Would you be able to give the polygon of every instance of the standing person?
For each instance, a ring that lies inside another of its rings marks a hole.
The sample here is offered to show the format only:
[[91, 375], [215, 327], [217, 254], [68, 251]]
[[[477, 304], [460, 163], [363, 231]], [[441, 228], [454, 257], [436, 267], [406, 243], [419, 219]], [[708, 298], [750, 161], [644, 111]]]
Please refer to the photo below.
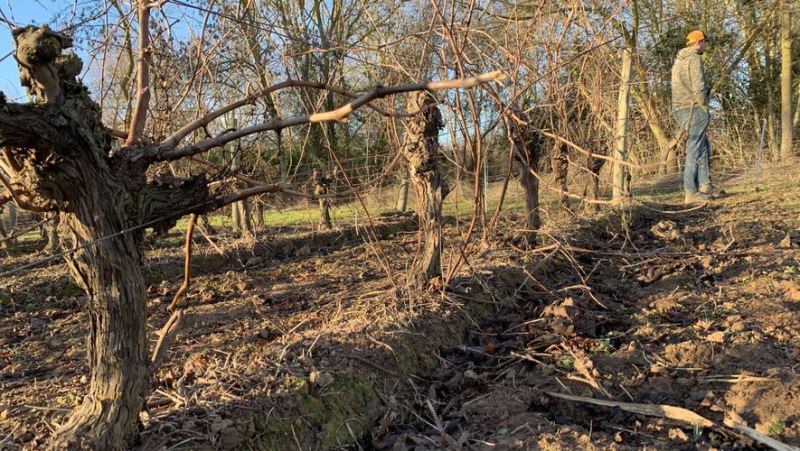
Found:
[[706, 79], [702, 55], [707, 44], [704, 33], [698, 30], [688, 33], [686, 47], [679, 51], [672, 67], [672, 110], [679, 124], [688, 134], [683, 186], [685, 193], [685, 203], [707, 202], [725, 193], [712, 184], [710, 176], [710, 143], [707, 132], [710, 120], [709, 103], [710, 86]]

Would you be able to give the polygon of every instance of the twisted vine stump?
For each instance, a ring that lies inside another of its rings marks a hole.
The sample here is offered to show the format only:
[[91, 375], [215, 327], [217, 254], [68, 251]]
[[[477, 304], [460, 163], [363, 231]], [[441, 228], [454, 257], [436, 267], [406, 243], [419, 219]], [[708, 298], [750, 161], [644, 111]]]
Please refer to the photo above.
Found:
[[436, 105], [437, 101], [429, 91], [410, 92], [407, 107], [409, 112], [421, 111], [420, 113], [404, 121], [407, 137], [407, 141], [403, 151], [408, 168], [409, 177], [417, 199], [422, 245], [422, 252], [418, 254], [408, 273], [407, 286], [423, 290], [433, 278], [441, 277], [442, 227], [442, 204], [449, 191], [440, 168], [439, 143], [438, 136], [444, 125], [441, 113]]
[[[16, 238], [12, 238], [15, 234], [17, 226], [17, 206], [12, 202], [10, 202], [0, 207], [0, 230], [2, 230], [4, 239], [3, 242], [4, 247], [8, 249], [16, 244]], [[5, 207], [8, 207], [8, 216], [7, 214], [8, 229], [5, 228], [5, 222], [3, 219], [3, 212]]]
[[90, 98], [87, 90], [76, 78], [83, 64], [76, 56], [62, 54], [62, 49], [72, 47], [71, 39], [43, 27], [28, 26], [14, 30], [13, 35], [21, 81], [33, 103], [25, 104], [5, 103], [0, 111], [0, 147], [7, 149], [5, 156], [14, 170], [9, 184], [15, 189], [19, 208], [41, 212], [63, 212], [63, 223], [72, 233], [75, 245], [83, 248], [65, 257], [72, 276], [86, 294], [90, 321], [87, 351], [91, 371], [89, 388], [83, 401], [52, 436], [49, 446], [55, 449], [125, 449], [138, 432], [138, 419], [149, 391], [148, 352], [146, 321], [146, 288], [142, 267], [142, 230], [135, 227], [146, 222], [169, 229], [167, 222], [177, 220], [175, 212], [208, 199], [208, 188], [202, 179], [167, 184], [147, 183], [145, 175], [149, 162], [141, 160], [134, 162], [127, 158], [136, 147], [123, 148], [111, 155], [110, 136], [101, 122], [101, 110]]
[[231, 218], [235, 232], [238, 236], [247, 238], [254, 239], [255, 235], [255, 231], [253, 225], [250, 202], [247, 199], [231, 204]]
[[60, 238], [58, 232], [58, 228], [60, 224], [60, 218], [58, 214], [56, 214], [49, 223], [43, 225], [42, 233], [47, 239], [47, 243], [45, 247], [45, 252], [51, 255], [55, 254], [59, 251], [61, 243], [60, 242]]
[[557, 198], [558, 200], [559, 210], [570, 215], [574, 215], [569, 203], [568, 190], [568, 180], [567, 182], [569, 160], [568, 159], [568, 146], [564, 143], [558, 142], [555, 147], [555, 151], [551, 160], [554, 182], [559, 191]]
[[532, 125], [526, 114], [521, 111], [512, 111], [513, 116], [509, 123], [516, 158], [521, 168], [521, 184], [525, 193], [525, 205], [526, 209], [525, 226], [526, 230], [522, 234], [524, 246], [535, 247], [537, 239], [537, 232], [541, 227], [541, 218], [539, 208], [539, 179], [534, 173], [538, 174], [540, 161], [542, 154], [542, 136]]
[[[36, 103], [29, 105], [8, 105], [0, 123], [0, 143], [14, 148], [13, 156], [21, 170], [15, 179], [43, 196], [33, 201], [42, 209], [66, 211], [65, 223], [74, 235], [77, 246], [94, 243], [67, 257], [67, 263], [75, 280], [87, 294], [91, 325], [87, 346], [91, 373], [91, 384], [82, 404], [72, 412], [67, 422], [54, 434], [50, 446], [54, 448], [118, 449], [125, 445], [137, 431], [136, 422], [145, 400], [148, 355], [145, 323], [146, 295], [141, 263], [141, 233], [114, 235], [130, 223], [126, 208], [131, 202], [109, 157], [110, 140], [100, 121], [100, 111], [81, 84], [74, 79], [83, 65], [74, 55], [62, 56], [62, 48], [71, 47], [71, 40], [47, 29], [30, 26], [13, 31], [22, 82]], [[32, 134], [15, 133], [17, 126], [37, 131]]]
[[4, 248], [8, 249], [12, 244], [10, 239], [5, 239], [9, 237], [9, 233], [6, 231], [5, 222], [3, 218], [4, 209], [4, 205], [0, 205], [0, 237], [2, 240], [2, 244], [1, 244]]
[[[319, 199], [320, 217], [318, 225], [318, 231], [324, 231], [331, 230], [333, 227], [330, 213], [331, 205], [331, 198], [323, 197]], [[314, 188], [314, 195], [317, 196], [325, 195], [329, 193], [334, 180], [334, 178], [330, 177], [315, 170], [312, 176], [312, 181]]]

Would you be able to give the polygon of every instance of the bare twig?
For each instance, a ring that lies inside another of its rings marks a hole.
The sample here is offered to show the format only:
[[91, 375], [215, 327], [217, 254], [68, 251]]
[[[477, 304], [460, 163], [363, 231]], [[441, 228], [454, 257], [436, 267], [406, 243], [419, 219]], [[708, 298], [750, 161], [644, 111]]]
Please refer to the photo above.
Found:
[[461, 450], [462, 448], [445, 430], [442, 421], [440, 417], [436, 412], [430, 400], [431, 399], [427, 399], [426, 404], [433, 418], [436, 425], [436, 428], [440, 436], [447, 445], [450, 448], [454, 450]]
[[628, 403], [603, 400], [546, 391], [545, 394], [552, 397], [573, 401], [618, 408], [629, 412], [679, 421], [694, 425], [699, 425], [705, 427], [714, 427], [713, 422], [695, 413], [684, 408], [666, 405]]
[[723, 420], [725, 425], [746, 435], [762, 444], [778, 451], [798, 451], [799, 448], [787, 445], [755, 430], [747, 426], [727, 418]]
[[36, 223], [9, 236], [4, 238], [0, 239], [0, 243], [7, 241], [13, 240], [51, 221], [56, 217], [52, 216]]
[[182, 310], [176, 310], [170, 317], [159, 333], [159, 339], [154, 350], [149, 367], [149, 372], [152, 374], [159, 368], [165, 359], [167, 351], [174, 342], [180, 327], [183, 313]]
[[193, 230], [197, 220], [198, 215], [194, 213], [190, 215], [187, 227], [184, 252], [186, 256], [185, 260], [184, 275], [184, 281], [183, 283], [176, 293], [171, 303], [168, 307], [168, 311], [174, 311], [177, 306], [179, 305], [181, 296], [188, 287], [191, 280], [191, 271], [192, 243]]

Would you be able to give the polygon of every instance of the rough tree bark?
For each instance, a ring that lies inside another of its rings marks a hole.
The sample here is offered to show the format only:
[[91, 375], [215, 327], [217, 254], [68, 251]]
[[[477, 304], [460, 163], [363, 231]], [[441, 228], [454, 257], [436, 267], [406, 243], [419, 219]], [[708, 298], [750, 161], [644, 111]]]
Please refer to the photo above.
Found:
[[793, 134], [792, 107], [793, 107], [792, 96], [792, 16], [791, 0], [781, 0], [781, 38], [780, 42], [781, 52], [781, 137], [780, 156], [782, 161], [786, 161], [792, 156]]
[[[606, 159], [597, 157], [606, 155], [610, 152], [603, 137], [603, 131], [598, 119], [592, 119], [586, 126], [589, 131], [591, 137], [587, 142], [586, 149], [592, 153], [589, 155], [582, 155], [581, 159], [585, 161], [586, 175], [586, 182], [584, 186], [583, 195], [584, 199], [600, 200], [600, 173], [606, 162]], [[585, 211], [595, 214], [601, 211], [600, 204], [593, 202], [585, 202], [583, 207]]]
[[[333, 227], [330, 212], [331, 202], [330, 198], [325, 197], [319, 199], [320, 215], [318, 226], [318, 231], [324, 231], [331, 230]], [[320, 173], [315, 170], [312, 177], [312, 181], [314, 185], [314, 195], [318, 196], [328, 194], [330, 190], [333, 178]]]
[[[252, 219], [250, 202], [246, 199], [231, 205], [231, 217], [234, 229], [241, 237], [255, 239], [255, 232]], [[241, 166], [241, 149], [235, 149], [233, 157], [233, 164], [238, 167]], [[235, 117], [233, 120], [233, 128], [235, 129], [239, 126]], [[235, 188], [242, 189], [241, 185], [237, 183]]]
[[[0, 238], [7, 238], [9, 235], [6, 230], [4, 217], [4, 206], [0, 204]], [[3, 240], [2, 247], [9, 248], [11, 244], [9, 240]]]
[[413, 288], [424, 289], [432, 279], [441, 276], [442, 226], [442, 203], [449, 191], [440, 168], [438, 136], [444, 125], [441, 113], [436, 105], [436, 100], [429, 91], [417, 91], [409, 94], [407, 106], [409, 112], [422, 111], [404, 122], [407, 135], [404, 151], [411, 183], [417, 199], [422, 245], [422, 252], [416, 258], [408, 274], [407, 285]]
[[231, 217], [234, 229], [237, 234], [242, 237], [251, 238], [255, 237], [255, 233], [251, 216], [251, 210], [249, 200], [242, 200], [231, 205]]
[[573, 215], [567, 194], [568, 190], [567, 175], [568, 177], [568, 145], [562, 142], [557, 142], [554, 151], [551, 161], [553, 174], [554, 184], [561, 190], [558, 194], [558, 203], [560, 211]]
[[58, 252], [60, 245], [60, 240], [58, 232], [58, 228], [60, 223], [60, 218], [58, 214], [55, 214], [55, 216], [50, 223], [43, 226], [43, 233], [47, 239], [47, 243], [45, 247], [45, 252], [50, 254], [54, 254]]
[[526, 222], [526, 229], [523, 235], [523, 244], [528, 247], [534, 247], [537, 241], [537, 231], [541, 226], [541, 220], [539, 208], [539, 179], [530, 171], [539, 172], [539, 161], [542, 155], [542, 137], [530, 123], [526, 114], [521, 111], [514, 111], [514, 117], [509, 122], [511, 130], [516, 159], [521, 165], [521, 183], [525, 192]]
[[[169, 216], [175, 205], [162, 186], [145, 183], [145, 165], [133, 166], [124, 158], [125, 148], [110, 157], [110, 136], [102, 124], [99, 108], [89, 97], [86, 88], [75, 79], [83, 64], [73, 55], [62, 55], [62, 49], [71, 46], [71, 40], [48, 29], [29, 26], [13, 32], [22, 81], [34, 104], [5, 104], [0, 112], [0, 145], [11, 150], [6, 156], [18, 170], [12, 177], [13, 186], [26, 195], [19, 207], [39, 211], [64, 212], [64, 223], [71, 232], [76, 246], [86, 246], [66, 257], [72, 275], [87, 295], [90, 325], [87, 347], [91, 374], [89, 390], [82, 403], [52, 437], [50, 446], [54, 448], [123, 449], [137, 432], [137, 421], [147, 393], [148, 351], [146, 336], [146, 289], [142, 271], [141, 230], [118, 233], [154, 218]], [[208, 195], [204, 183], [192, 183], [193, 194]], [[190, 204], [199, 200], [196, 196], [182, 202]], [[178, 198], [189, 192], [178, 188]]]

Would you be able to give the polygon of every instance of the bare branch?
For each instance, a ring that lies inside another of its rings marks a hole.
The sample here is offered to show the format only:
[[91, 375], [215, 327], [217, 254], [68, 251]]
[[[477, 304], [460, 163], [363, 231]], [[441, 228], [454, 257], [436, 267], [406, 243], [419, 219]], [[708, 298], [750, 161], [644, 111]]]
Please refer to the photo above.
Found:
[[[315, 200], [333, 198], [337, 198], [361, 192], [365, 188], [373, 185], [379, 182], [391, 174], [394, 167], [404, 154], [399, 153], [384, 170], [383, 173], [369, 181], [362, 183], [358, 186], [352, 186], [348, 189], [343, 191], [324, 194], [309, 194], [288, 189], [284, 189], [282, 192], [295, 196], [309, 199], [310, 200]], [[340, 169], [344, 172], [340, 165]]]
[[[245, 183], [251, 186], [260, 186], [264, 184], [263, 182], [259, 181], [243, 175], [239, 174], [234, 174], [230, 176]], [[224, 170], [218, 167], [218, 166], [199, 156], [196, 155], [191, 157], [191, 160], [201, 164], [211, 169], [218, 171]]]
[[[50, 211], [53, 209], [42, 206], [34, 205], [20, 197], [23, 194], [14, 189], [10, 181], [4, 175], [0, 173], [0, 182], [6, 189], [16, 205], [29, 211], [42, 212]], [[3, 201], [4, 197], [0, 197], [0, 201], [3, 205], [10, 200]]]
[[[13, 234], [7, 237], [0, 239], [0, 243], [13, 240], [26, 234], [31, 231], [36, 229], [45, 224], [52, 221], [57, 216], [53, 215], [47, 218], [25, 228], [20, 230]], [[4, 203], [1, 196], [0, 198], [0, 205], [3, 205]]]
[[127, 139], [129, 135], [128, 132], [118, 130], [108, 129], [107, 130], [107, 131], [111, 136], [122, 139]]
[[180, 328], [183, 312], [182, 310], [176, 310], [170, 317], [159, 333], [159, 339], [154, 350], [148, 370], [151, 373], [155, 372], [160, 366], [166, 358], [166, 352], [174, 341]]
[[[242, 190], [235, 193], [226, 194], [213, 199], [207, 204], [213, 206], [212, 209], [218, 209], [231, 204], [259, 194], [272, 194], [280, 192], [292, 192], [291, 185], [285, 184], [272, 184], [268, 185], [262, 185], [255, 187]], [[208, 210], [208, 208], [201, 208], [198, 210]]]
[[153, 2], [145, 5], [145, 7], [150, 8], [155, 8], [159, 9], [165, 4], [169, 2], [171, 0], [158, 0], [160, 1]]
[[[506, 77], [499, 71], [493, 71], [479, 76], [467, 78], [424, 83], [419, 83], [388, 87], [378, 86], [370, 92], [359, 97], [341, 107], [331, 111], [295, 117], [285, 120], [281, 119], [266, 123], [244, 128], [222, 136], [205, 140], [193, 145], [172, 150], [170, 145], [171, 141], [165, 145], [152, 146], [143, 150], [142, 154], [131, 154], [132, 159], [146, 158], [155, 161], [170, 161], [194, 155], [259, 132], [274, 130], [280, 130], [290, 127], [312, 123], [340, 120], [345, 118], [354, 111], [376, 99], [395, 94], [426, 90], [457, 89], [464, 89], [474, 87], [484, 83], [501, 80]], [[268, 89], [287, 86], [291, 81], [279, 83]], [[207, 118], [216, 114], [225, 114], [219, 110], [199, 121], [213, 120]]]
[[152, 52], [150, 40], [149, 26], [150, 10], [153, 4], [146, 4], [142, 1], [139, 5], [139, 56], [137, 76], [137, 95], [135, 108], [131, 122], [127, 139], [125, 145], [131, 145], [141, 140], [146, 121], [150, 97], [149, 75], [151, 58]]
[[[10, 148], [5, 147], [3, 150], [4, 155], [7, 166], [4, 163], [2, 169], [6, 171], [10, 175], [14, 175], [20, 171], [21, 167], [12, 153]], [[1, 164], [3, 160], [0, 160]]]
[[168, 311], [175, 311], [181, 300], [181, 296], [189, 286], [191, 281], [191, 269], [192, 247], [192, 242], [193, 232], [197, 221], [198, 215], [194, 212], [190, 217], [187, 227], [184, 252], [185, 251], [186, 258], [185, 256], [184, 281], [177, 291], [171, 303], [168, 307]]
[[[161, 146], [173, 147], [177, 146], [181, 140], [194, 131], [209, 124], [214, 120], [229, 112], [248, 104], [252, 103], [257, 99], [268, 95], [279, 90], [294, 87], [307, 88], [330, 91], [352, 99], [359, 99], [358, 95], [335, 86], [330, 85], [323, 83], [298, 80], [286, 80], [245, 97], [210, 113], [188, 124], [161, 142]], [[391, 117], [400, 118], [413, 116], [419, 112], [414, 112], [406, 114], [389, 112], [371, 104], [365, 105], [385, 117]]]
[[589, 151], [569, 140], [561, 136], [541, 130], [536, 130], [540, 133], [545, 136], [566, 144], [579, 152], [591, 157], [605, 160], [633, 168], [642, 169], [644, 166], [626, 161], [624, 161]]

